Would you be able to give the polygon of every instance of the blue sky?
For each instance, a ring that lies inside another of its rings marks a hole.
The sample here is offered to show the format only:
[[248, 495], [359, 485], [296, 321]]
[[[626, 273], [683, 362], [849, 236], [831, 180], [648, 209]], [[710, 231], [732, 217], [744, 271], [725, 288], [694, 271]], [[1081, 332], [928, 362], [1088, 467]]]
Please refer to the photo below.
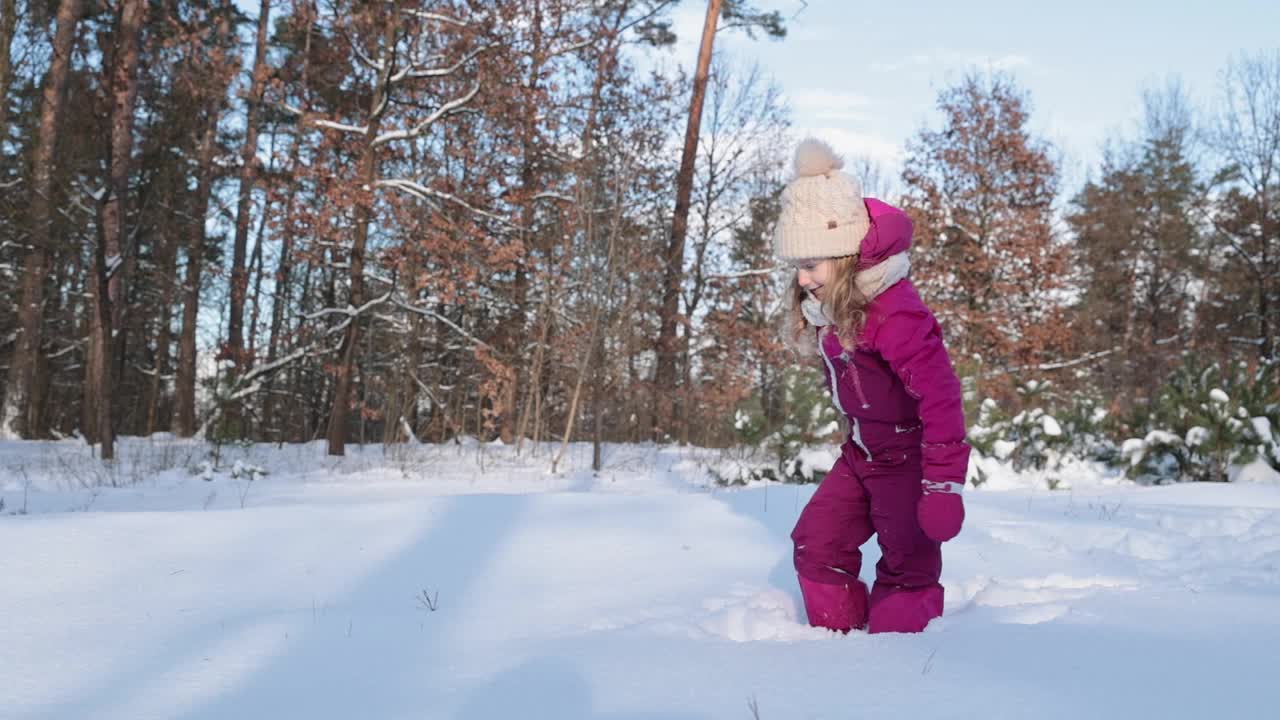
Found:
[[[716, 42], [737, 61], [757, 60], [774, 78], [789, 99], [797, 134], [816, 134], [830, 140], [842, 153], [871, 155], [895, 172], [903, 144], [925, 123], [937, 126], [936, 94], [973, 67], [1007, 69], [1032, 98], [1031, 130], [1055, 143], [1063, 153], [1065, 186], [1075, 186], [1098, 161], [1103, 140], [1119, 133], [1132, 133], [1140, 115], [1142, 88], [1164, 85], [1169, 77], [1179, 77], [1198, 107], [1205, 108], [1217, 97], [1220, 70], [1238, 53], [1280, 49], [1280, 2], [1256, 0], [1178, 2], [1078, 0], [1072, 3], [990, 2], [868, 2], [844, 0], [812, 0], [789, 24], [789, 36], [783, 41], [748, 40], [740, 34], [721, 33]], [[692, 65], [706, 5], [698, 0], [684, 0], [675, 15], [680, 42], [671, 59]], [[756, 4], [791, 16], [804, 5], [796, 0], [757, 0]]]

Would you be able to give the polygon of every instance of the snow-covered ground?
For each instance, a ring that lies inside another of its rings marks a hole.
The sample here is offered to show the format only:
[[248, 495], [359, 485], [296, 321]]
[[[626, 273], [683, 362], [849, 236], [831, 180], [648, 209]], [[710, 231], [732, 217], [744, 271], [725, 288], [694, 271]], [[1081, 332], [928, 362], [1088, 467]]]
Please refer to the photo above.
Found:
[[[359, 718], [596, 718], [602, 720], [752, 718], [751, 702], [761, 718], [1128, 718], [1272, 717], [1280, 706], [1280, 685], [1273, 676], [1280, 639], [1280, 485], [1267, 483], [1138, 487], [1082, 465], [1064, 490], [1048, 491], [1040, 478], [1008, 475], [968, 494], [966, 531], [945, 548], [946, 616], [918, 635], [837, 635], [806, 627], [791, 566], [788, 532], [814, 486], [711, 487], [705, 469], [720, 460], [716, 451], [610, 445], [599, 477], [589, 472], [590, 446], [572, 445], [561, 475], [548, 475], [550, 446], [531, 458], [492, 444], [353, 448], [345, 460], [326, 459], [322, 445], [223, 448], [215, 468], [205, 445], [159, 438], [124, 440], [116, 467], [107, 471], [76, 442], [0, 444], [0, 716], [6, 718], [302, 718], [324, 720]], [[862, 576], [869, 578], [879, 553], [871, 543]]]

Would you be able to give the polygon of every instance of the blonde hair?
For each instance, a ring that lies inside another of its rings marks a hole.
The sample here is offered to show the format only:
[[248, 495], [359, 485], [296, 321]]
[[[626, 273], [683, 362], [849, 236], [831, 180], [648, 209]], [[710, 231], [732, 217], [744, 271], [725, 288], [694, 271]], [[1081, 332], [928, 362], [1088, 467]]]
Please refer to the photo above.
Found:
[[[833, 320], [834, 328], [841, 345], [847, 349], [854, 348], [865, 321], [868, 299], [858, 288], [855, 281], [859, 254], [830, 258], [833, 265], [830, 281], [825, 285], [827, 297], [823, 304]], [[793, 277], [791, 285], [792, 291], [791, 333], [793, 342], [798, 346], [811, 345], [812, 327], [801, 310], [801, 303], [807, 298], [807, 292], [799, 285], [798, 278]]]

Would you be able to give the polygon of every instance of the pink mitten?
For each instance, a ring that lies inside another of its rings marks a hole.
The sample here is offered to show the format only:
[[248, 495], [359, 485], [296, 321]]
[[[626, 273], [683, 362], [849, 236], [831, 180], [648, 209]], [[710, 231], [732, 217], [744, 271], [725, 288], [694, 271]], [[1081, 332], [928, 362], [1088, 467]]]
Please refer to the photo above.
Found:
[[961, 492], [964, 484], [951, 482], [935, 482], [925, 479], [922, 483], [922, 494], [917, 505], [917, 520], [922, 530], [927, 537], [937, 542], [946, 542], [955, 537], [960, 531], [965, 515]]

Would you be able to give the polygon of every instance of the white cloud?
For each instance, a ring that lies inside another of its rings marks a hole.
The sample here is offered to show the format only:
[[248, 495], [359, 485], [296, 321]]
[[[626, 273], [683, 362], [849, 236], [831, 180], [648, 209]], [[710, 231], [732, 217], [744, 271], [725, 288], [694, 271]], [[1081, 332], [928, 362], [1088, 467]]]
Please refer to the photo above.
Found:
[[971, 59], [970, 64], [981, 66], [987, 65], [997, 70], [1010, 70], [1017, 67], [1029, 66], [1031, 63], [1030, 59], [1025, 56], [1014, 54], [991, 58], [993, 57], [975, 57]]
[[968, 53], [950, 50], [935, 50], [928, 53], [913, 54], [891, 62], [873, 62], [868, 66], [872, 72], [889, 73], [938, 67], [949, 68], [964, 68], [973, 67], [1003, 71], [1031, 65], [1031, 60], [1025, 56], [1017, 54], [1008, 54], [1000, 56]]
[[860, 94], [817, 88], [804, 88], [788, 95], [789, 104], [798, 117], [818, 120], [839, 121], [862, 121], [868, 117], [867, 109], [874, 104], [873, 100], [866, 96]]
[[874, 62], [869, 65], [869, 69], [874, 72], [898, 72], [909, 69], [926, 67], [933, 64], [938, 61], [934, 56], [922, 54], [915, 54], [890, 62]]

